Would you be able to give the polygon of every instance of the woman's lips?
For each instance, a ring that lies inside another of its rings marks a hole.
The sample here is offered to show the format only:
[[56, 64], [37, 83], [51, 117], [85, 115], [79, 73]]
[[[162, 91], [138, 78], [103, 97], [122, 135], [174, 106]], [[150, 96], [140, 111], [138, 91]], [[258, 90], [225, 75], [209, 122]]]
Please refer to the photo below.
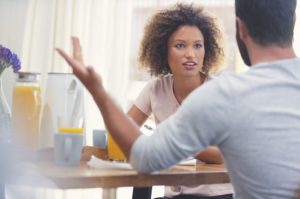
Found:
[[196, 68], [197, 64], [194, 62], [185, 62], [184, 64], [183, 62], [183, 67], [187, 70], [192, 70]]

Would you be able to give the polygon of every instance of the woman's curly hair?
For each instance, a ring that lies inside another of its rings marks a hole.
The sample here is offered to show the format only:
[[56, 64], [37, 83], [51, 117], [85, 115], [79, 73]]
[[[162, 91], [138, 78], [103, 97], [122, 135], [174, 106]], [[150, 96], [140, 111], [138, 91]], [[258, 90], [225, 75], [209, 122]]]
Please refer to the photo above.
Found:
[[203, 7], [197, 7], [192, 4], [177, 4], [173, 7], [160, 11], [151, 18], [144, 30], [144, 36], [141, 43], [140, 50], [139, 60], [142, 65], [148, 67], [151, 75], [158, 76], [158, 75], [171, 73], [170, 67], [168, 63], [168, 58], [167, 54], [168, 46], [168, 40], [170, 37], [179, 27], [184, 25], [195, 26], [200, 30], [203, 35], [204, 39], [205, 55], [204, 59], [203, 72], [206, 74], [217, 71], [224, 58], [224, 53], [223, 49], [220, 45], [223, 40], [221, 31], [220, 31], [214, 18], [204, 11]]

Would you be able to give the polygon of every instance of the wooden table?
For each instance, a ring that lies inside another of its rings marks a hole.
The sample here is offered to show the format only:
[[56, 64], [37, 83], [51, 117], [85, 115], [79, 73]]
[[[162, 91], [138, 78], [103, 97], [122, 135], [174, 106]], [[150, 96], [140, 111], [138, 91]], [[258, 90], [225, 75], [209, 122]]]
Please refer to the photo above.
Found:
[[[29, 177], [27, 178], [31, 180], [27, 183], [27, 185], [52, 188], [49, 184], [49, 180], [53, 182], [54, 188], [66, 189], [104, 188], [102, 189], [107, 190], [102, 193], [106, 194], [119, 187], [151, 187], [155, 185], [194, 185], [218, 183], [228, 183], [229, 179], [227, 172], [223, 165], [203, 164], [198, 164], [195, 166], [175, 166], [169, 169], [154, 172], [148, 175], [140, 174], [133, 170], [109, 169], [99, 169], [89, 168], [83, 158], [83, 160], [79, 166], [69, 167], [58, 166], [53, 163], [53, 161], [44, 161], [44, 160], [27, 163], [21, 166], [27, 171], [23, 174], [23, 178]], [[112, 197], [106, 196], [102, 198], [110, 198]], [[46, 181], [42, 179], [47, 179]]]
[[39, 180], [42, 177], [49, 179], [58, 187], [62, 189], [87, 188], [113, 188], [130, 186], [139, 187], [147, 187], [157, 185], [194, 185], [201, 184], [224, 183], [230, 182], [226, 171], [222, 165], [214, 165], [200, 164], [196, 166], [175, 166], [169, 169], [155, 172], [149, 175], [140, 174], [133, 170], [109, 169], [99, 169], [89, 168], [86, 164], [86, 162], [82, 162], [80, 166], [74, 167], [68, 167], [58, 166], [51, 162], [37, 162], [26, 165], [22, 167], [27, 169], [23, 175], [25, 179], [27, 175], [31, 180], [31, 185], [38, 186], [49, 186], [47, 182], [46, 184]]

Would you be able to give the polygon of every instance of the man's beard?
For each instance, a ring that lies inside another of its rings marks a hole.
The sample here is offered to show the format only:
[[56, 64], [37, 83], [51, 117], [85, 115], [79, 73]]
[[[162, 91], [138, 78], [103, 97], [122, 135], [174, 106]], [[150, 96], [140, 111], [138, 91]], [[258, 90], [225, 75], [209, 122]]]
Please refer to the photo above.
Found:
[[238, 23], [236, 23], [236, 39], [239, 50], [239, 51], [244, 62], [247, 66], [251, 66], [251, 63], [247, 49], [245, 44], [241, 39], [238, 32], [239, 28], [238, 30]]

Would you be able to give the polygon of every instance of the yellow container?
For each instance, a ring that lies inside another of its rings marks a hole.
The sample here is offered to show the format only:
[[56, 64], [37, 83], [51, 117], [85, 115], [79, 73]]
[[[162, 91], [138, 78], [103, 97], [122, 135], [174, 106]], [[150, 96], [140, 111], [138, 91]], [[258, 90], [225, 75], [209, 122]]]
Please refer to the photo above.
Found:
[[84, 132], [83, 123], [83, 118], [79, 116], [75, 116], [71, 115], [72, 116], [58, 116], [57, 119], [57, 128], [59, 133], [77, 134], [83, 134]]
[[108, 153], [108, 157], [110, 160], [125, 161], [126, 159], [125, 155], [124, 154], [120, 148], [110, 134], [109, 132], [107, 135], [107, 141]]
[[12, 139], [13, 143], [23, 147], [29, 148], [34, 150], [38, 149], [39, 145], [39, 131], [40, 117], [42, 101], [41, 93], [41, 89], [38, 83], [38, 74], [34, 73], [18, 73], [18, 77], [13, 92], [12, 115]]
[[83, 128], [77, 128], [65, 127], [61, 127], [57, 130], [61, 133], [65, 133], [76, 134], [83, 134]]

